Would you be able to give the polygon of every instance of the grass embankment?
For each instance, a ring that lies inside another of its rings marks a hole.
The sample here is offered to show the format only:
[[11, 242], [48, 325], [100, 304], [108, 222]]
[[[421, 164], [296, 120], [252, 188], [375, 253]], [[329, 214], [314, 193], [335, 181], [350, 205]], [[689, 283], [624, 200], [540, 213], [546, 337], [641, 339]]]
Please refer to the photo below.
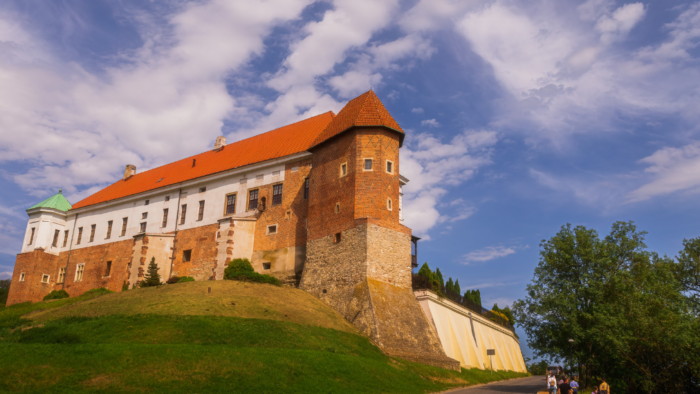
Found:
[[157, 392], [180, 393], [229, 392], [279, 392], [302, 393], [326, 392], [399, 393], [421, 393], [521, 376], [525, 374], [495, 372], [492, 379], [487, 371], [473, 370], [451, 371], [389, 358], [383, 354], [340, 316], [313, 297], [296, 289], [224, 281], [186, 283], [103, 295], [96, 298], [92, 295], [43, 303], [21, 304], [0, 309], [0, 376], [0, 392]]

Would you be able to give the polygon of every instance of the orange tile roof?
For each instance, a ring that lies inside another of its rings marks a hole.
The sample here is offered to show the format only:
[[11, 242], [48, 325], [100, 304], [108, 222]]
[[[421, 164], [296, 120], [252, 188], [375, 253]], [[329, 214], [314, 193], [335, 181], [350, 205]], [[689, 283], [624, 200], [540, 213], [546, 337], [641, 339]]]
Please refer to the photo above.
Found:
[[312, 142], [311, 147], [314, 147], [335, 136], [353, 127], [360, 126], [385, 126], [401, 134], [400, 142], [402, 145], [404, 133], [400, 126], [389, 113], [374, 92], [371, 90], [348, 102], [345, 106], [320, 135]]
[[[279, 158], [308, 150], [335, 117], [332, 111], [289, 125], [240, 141], [227, 145], [223, 149], [216, 151], [212, 150], [134, 175], [125, 180], [120, 180], [73, 205], [72, 210], [152, 190], [228, 170], [264, 161]], [[192, 166], [193, 159], [196, 160], [196, 166]]]

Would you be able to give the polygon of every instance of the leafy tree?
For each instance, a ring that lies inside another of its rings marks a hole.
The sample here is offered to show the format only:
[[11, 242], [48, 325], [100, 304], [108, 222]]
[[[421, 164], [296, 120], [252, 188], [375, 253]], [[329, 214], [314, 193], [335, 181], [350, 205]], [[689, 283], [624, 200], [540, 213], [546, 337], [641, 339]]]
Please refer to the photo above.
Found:
[[683, 287], [684, 291], [689, 295], [689, 299], [697, 314], [700, 314], [700, 237], [687, 240], [683, 239], [683, 250], [681, 250], [676, 258], [678, 263], [674, 266], [676, 277]]
[[139, 287], [150, 287], [162, 285], [161, 281], [160, 276], [158, 272], [159, 268], [155, 262], [155, 257], [152, 257], [143, 280], [139, 283]]
[[6, 303], [8, 297], [11, 280], [9, 279], [5, 279], [7, 280], [0, 280], [0, 307], [4, 307]]
[[580, 226], [564, 225], [556, 235], [540, 244], [540, 261], [536, 269], [532, 283], [527, 286], [527, 297], [513, 304], [513, 314], [528, 336], [528, 343], [535, 356], [567, 361], [586, 365], [582, 375], [584, 385], [592, 383], [591, 379], [605, 376], [612, 386], [629, 393], [672, 392], [687, 392], [685, 388], [692, 385], [700, 370], [698, 358], [698, 320], [689, 312], [688, 303], [674, 274], [674, 262], [646, 250], [644, 242], [645, 232], [639, 232], [633, 222], [615, 222], [609, 235], [601, 240], [596, 231]]

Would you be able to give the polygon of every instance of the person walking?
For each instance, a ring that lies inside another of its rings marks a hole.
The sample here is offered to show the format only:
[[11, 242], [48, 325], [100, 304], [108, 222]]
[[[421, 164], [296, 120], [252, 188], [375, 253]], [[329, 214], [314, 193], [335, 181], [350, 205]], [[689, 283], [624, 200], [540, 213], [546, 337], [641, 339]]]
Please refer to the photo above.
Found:
[[557, 383], [556, 378], [555, 378], [553, 373], [550, 373], [550, 375], [547, 379], [547, 387], [549, 394], [556, 394], [557, 390]]
[[572, 379], [570, 383], [570, 386], [573, 390], [573, 394], [578, 394], [578, 390], [579, 386], [575, 379]]
[[608, 384], [606, 382], [604, 378], [603, 377], [602, 382], [599, 387], [599, 394], [610, 394], [610, 388]]
[[569, 384], [569, 380], [568, 379], [564, 379], [564, 382], [559, 385], [559, 394], [571, 394], [571, 388]]

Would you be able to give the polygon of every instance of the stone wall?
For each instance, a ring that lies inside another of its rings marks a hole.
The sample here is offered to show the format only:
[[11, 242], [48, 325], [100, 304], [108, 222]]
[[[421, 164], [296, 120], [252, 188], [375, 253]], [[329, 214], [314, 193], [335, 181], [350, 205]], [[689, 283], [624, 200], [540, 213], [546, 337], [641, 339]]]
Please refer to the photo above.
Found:
[[[44, 252], [40, 247], [31, 252], [22, 253], [17, 255], [7, 301], [6, 306], [27, 301], [34, 302], [41, 301], [47, 294], [54, 290], [57, 279], [58, 269], [57, 270], [58, 256]], [[50, 279], [49, 283], [41, 283], [41, 279], [44, 274], [50, 274]], [[24, 281], [20, 282], [21, 273], [25, 274]]]
[[367, 225], [368, 232], [367, 237], [367, 273], [368, 277], [387, 283], [400, 288], [411, 288], [412, 281], [411, 276], [411, 235], [403, 232], [396, 231], [372, 224]]
[[[197, 281], [213, 279], [217, 266], [218, 247], [217, 236], [220, 227], [219, 223], [178, 231], [174, 241], [175, 256], [173, 264], [172, 276], [191, 276]], [[183, 252], [187, 250], [191, 250], [190, 261], [183, 261]]]

